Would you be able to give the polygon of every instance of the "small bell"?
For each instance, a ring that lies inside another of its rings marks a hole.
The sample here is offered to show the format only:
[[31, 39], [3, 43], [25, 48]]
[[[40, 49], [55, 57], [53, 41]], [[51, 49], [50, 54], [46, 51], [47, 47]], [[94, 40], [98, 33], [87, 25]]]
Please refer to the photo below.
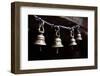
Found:
[[74, 32], [73, 34], [74, 29], [72, 29], [70, 33], [71, 38], [70, 43], [71, 41], [70, 45], [72, 46], [77, 45], [76, 41], [74, 37]]
[[58, 29], [56, 31], [56, 38], [54, 40], [54, 45], [53, 43], [52, 47], [63, 47], [62, 42], [60, 36], [60, 29], [58, 25]]
[[55, 38], [54, 43], [52, 46], [53, 47], [63, 47], [62, 42], [61, 44], [61, 39], [59, 38]]
[[78, 31], [77, 38], [75, 39], [79, 40], [82, 40], [81, 34], [79, 30]]
[[71, 38], [71, 43], [70, 44], [71, 46], [76, 45], [77, 45], [76, 41], [74, 37]]
[[44, 32], [44, 25], [43, 27], [44, 23], [45, 22], [42, 22], [39, 27], [39, 30], [38, 28], [39, 35], [37, 35], [37, 39], [34, 44], [39, 45], [46, 45], [45, 38], [43, 34]]
[[82, 40], [81, 34], [79, 34], [81, 33], [77, 34], [77, 40]]

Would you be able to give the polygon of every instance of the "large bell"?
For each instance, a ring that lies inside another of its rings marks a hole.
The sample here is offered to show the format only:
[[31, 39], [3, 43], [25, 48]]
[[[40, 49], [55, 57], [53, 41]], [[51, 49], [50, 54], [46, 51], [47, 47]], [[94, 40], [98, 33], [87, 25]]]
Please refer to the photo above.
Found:
[[46, 45], [45, 40], [45, 36], [44, 38], [43, 34], [39, 34], [37, 37], [37, 39], [34, 44], [39, 45]]
[[62, 43], [60, 38], [55, 38], [54, 41], [54, 45], [53, 43], [52, 47], [63, 47]]
[[77, 38], [75, 39], [79, 40], [82, 40], [81, 34], [79, 34], [81, 33], [77, 34]]
[[44, 22], [42, 22], [39, 26], [38, 30], [39, 34], [38, 36], [37, 34], [37, 38], [34, 44], [39, 45], [46, 45], [45, 38], [43, 34], [44, 32]]
[[73, 36], [71, 39], [71, 41], [70, 45], [72, 46], [77, 45], [76, 41]]

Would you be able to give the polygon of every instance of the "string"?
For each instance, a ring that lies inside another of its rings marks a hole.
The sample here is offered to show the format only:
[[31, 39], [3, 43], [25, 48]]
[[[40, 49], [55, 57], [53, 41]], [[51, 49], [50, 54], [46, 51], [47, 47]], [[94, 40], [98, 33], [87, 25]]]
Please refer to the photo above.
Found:
[[59, 26], [59, 27], [64, 29], [71, 30], [77, 28], [81, 27], [79, 26], [81, 25], [72, 26], [74, 27], [69, 27], [61, 25], [56, 25], [52, 23], [48, 22], [40, 17], [39, 17], [36, 15], [33, 16], [37, 19], [36, 20], [44, 22], [46, 24], [50, 25], [51, 27], [55, 27]]

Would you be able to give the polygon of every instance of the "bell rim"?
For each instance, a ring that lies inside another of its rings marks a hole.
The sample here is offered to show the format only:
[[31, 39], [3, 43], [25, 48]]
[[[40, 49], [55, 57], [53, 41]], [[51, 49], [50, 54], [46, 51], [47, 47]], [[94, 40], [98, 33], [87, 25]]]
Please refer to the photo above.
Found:
[[58, 46], [60, 47], [53, 45], [52, 46], [53, 48], [57, 48], [64, 47], [63, 45]]
[[40, 46], [44, 45], [43, 46], [47, 44], [41, 44], [35, 43], [35, 45], [42, 45]]

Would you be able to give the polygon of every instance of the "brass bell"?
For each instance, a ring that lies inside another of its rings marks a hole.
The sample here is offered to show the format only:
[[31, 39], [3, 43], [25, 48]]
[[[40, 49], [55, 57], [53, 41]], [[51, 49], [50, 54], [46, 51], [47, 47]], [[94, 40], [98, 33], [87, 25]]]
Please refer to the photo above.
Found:
[[61, 39], [59, 38], [55, 38], [54, 43], [52, 46], [53, 47], [63, 47], [62, 42], [61, 44]]
[[70, 44], [71, 46], [76, 45], [77, 45], [76, 41], [74, 37], [71, 38], [71, 43]]
[[77, 40], [82, 40], [81, 34], [77, 34]]
[[78, 32], [76, 40], [77, 39], [78, 40], [82, 40], [82, 38], [81, 34], [79, 30], [79, 26], [77, 30], [77, 32]]
[[37, 36], [37, 39], [34, 44], [41, 45], [46, 45], [45, 40], [45, 36], [44, 38], [43, 34], [41, 34]]
[[82, 40], [82, 37], [80, 31], [78, 30], [77, 38], [76, 39], [78, 40]]
[[39, 34], [38, 36], [37, 34], [37, 39], [34, 44], [39, 45], [46, 45], [45, 38], [43, 34], [44, 32], [44, 23], [43, 21], [40, 25], [38, 30]]
[[71, 42], [70, 45], [72, 46], [77, 45], [76, 41], [74, 37], [74, 32], [73, 34], [74, 30], [73, 28], [70, 32], [71, 39], [70, 42]]
[[55, 30], [56, 32], [56, 38], [54, 40], [54, 45], [53, 43], [52, 47], [63, 47], [62, 42], [60, 36], [60, 28], [61, 27], [57, 26], [57, 30]]

